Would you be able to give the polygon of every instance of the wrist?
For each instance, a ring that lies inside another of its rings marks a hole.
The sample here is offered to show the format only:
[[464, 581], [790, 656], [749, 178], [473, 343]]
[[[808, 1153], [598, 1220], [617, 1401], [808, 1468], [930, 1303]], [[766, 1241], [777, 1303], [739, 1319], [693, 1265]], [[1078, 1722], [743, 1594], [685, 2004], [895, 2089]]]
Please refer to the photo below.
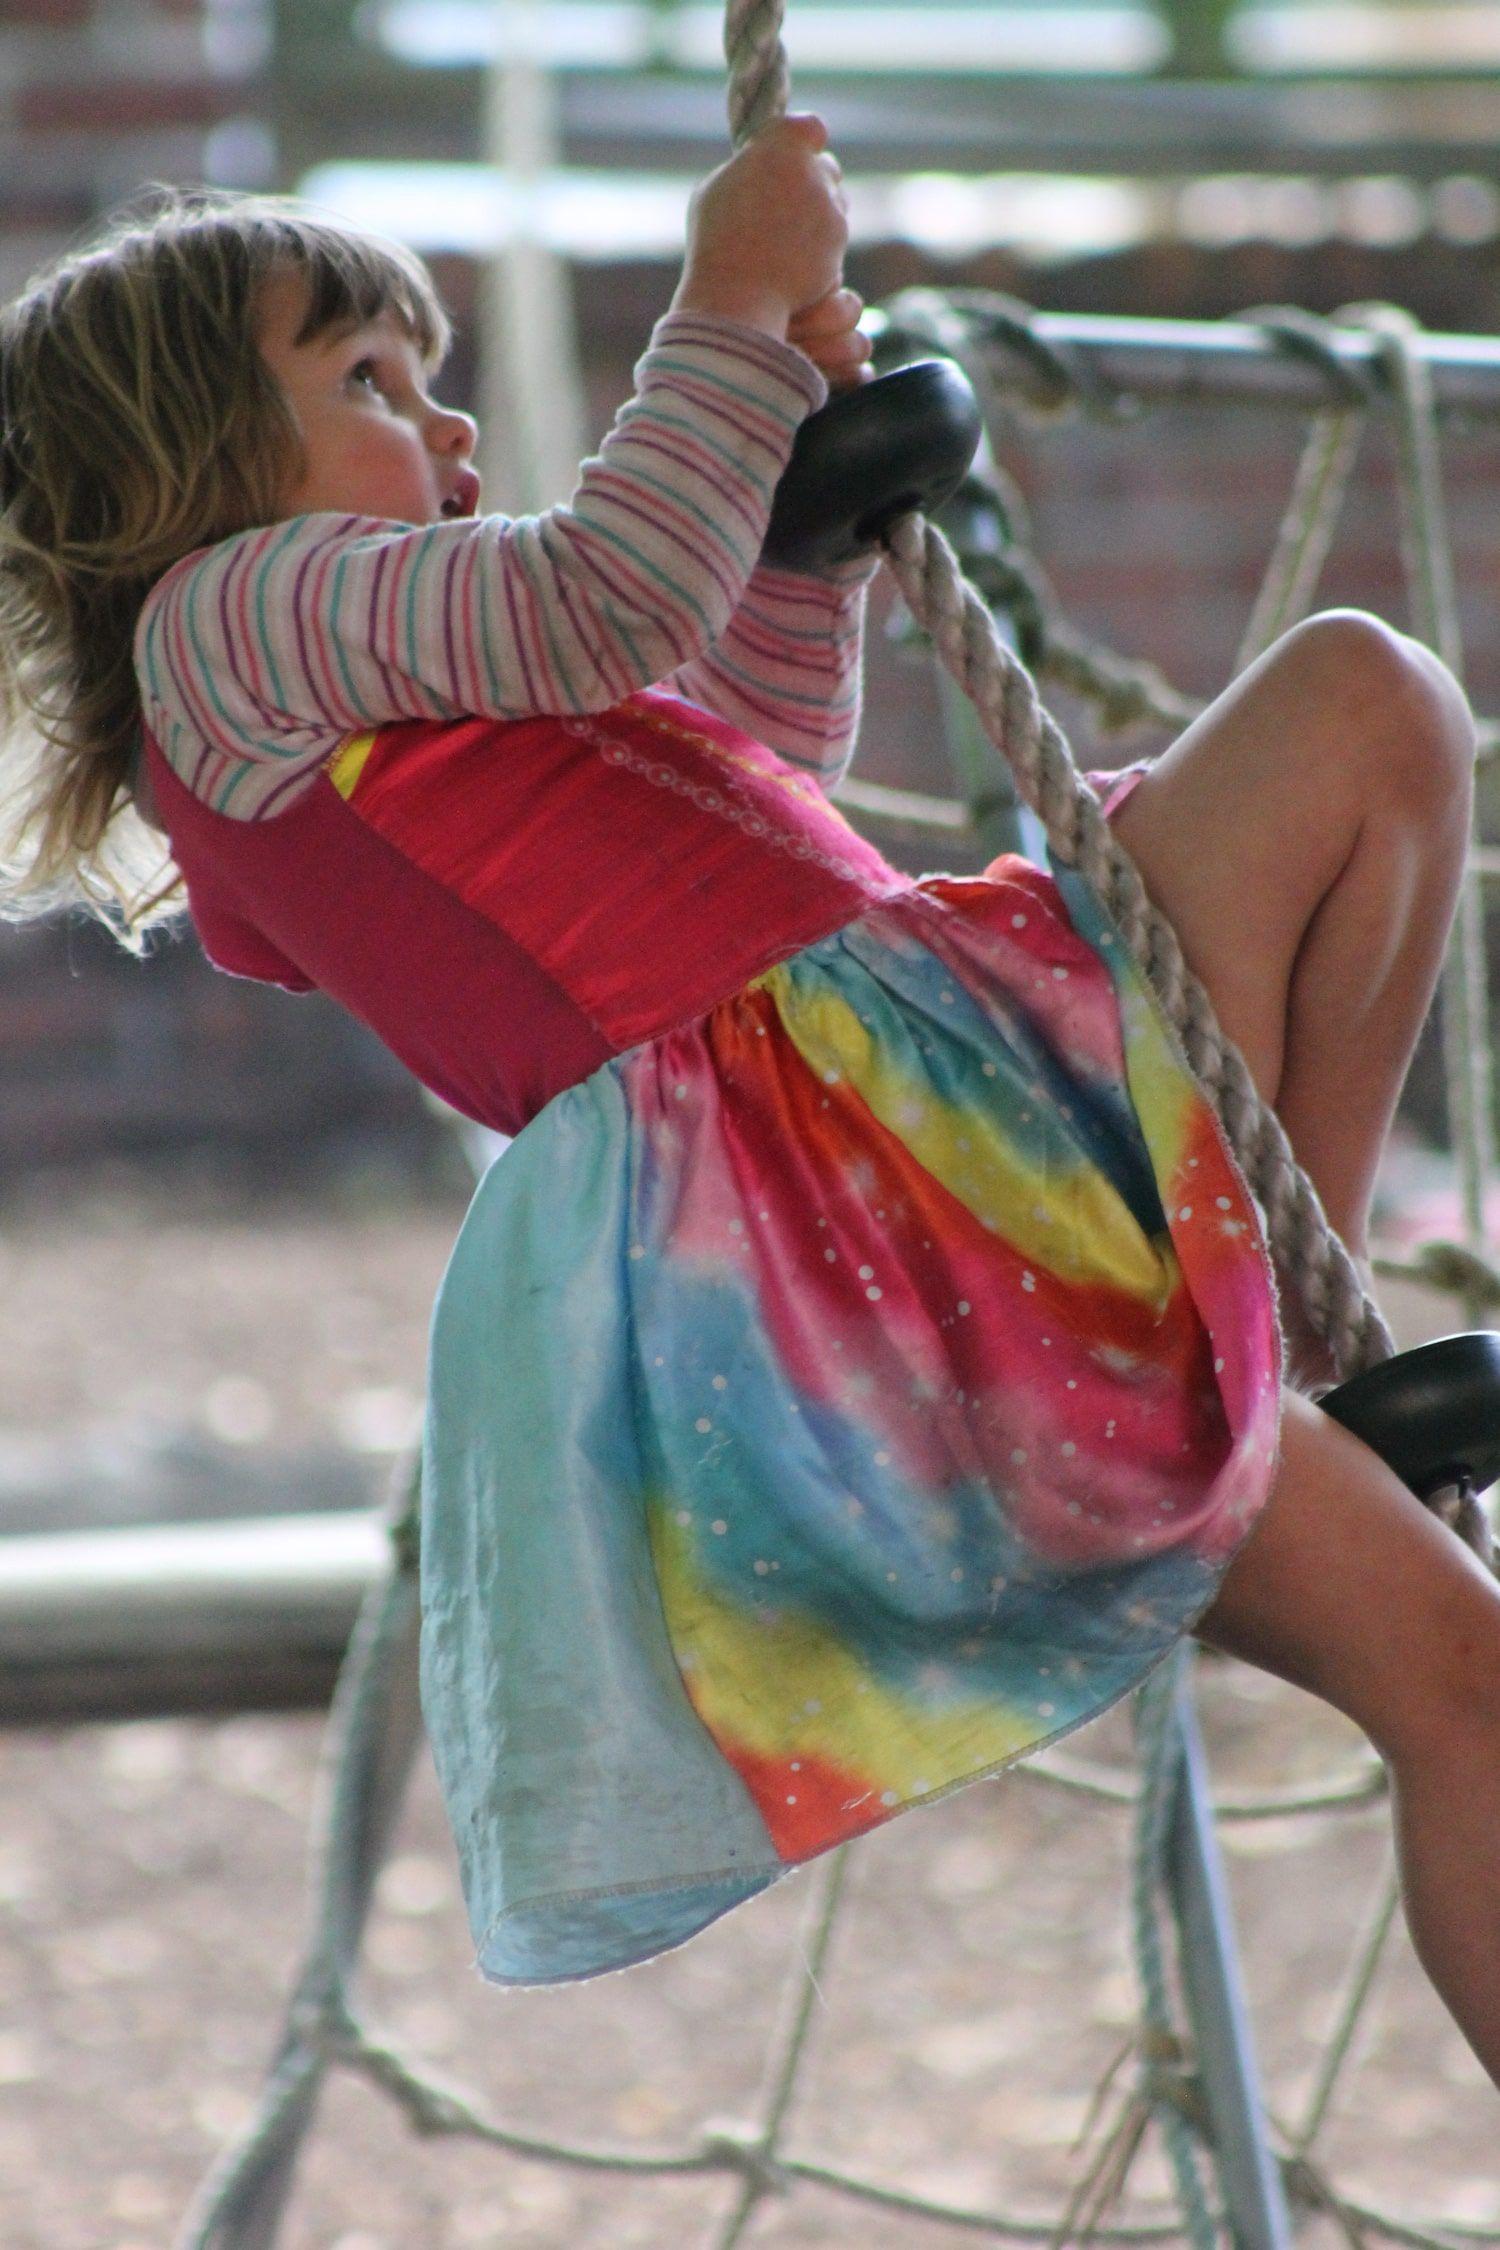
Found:
[[671, 310], [707, 314], [738, 321], [786, 342], [792, 308], [776, 293], [740, 279], [685, 272], [672, 299]]

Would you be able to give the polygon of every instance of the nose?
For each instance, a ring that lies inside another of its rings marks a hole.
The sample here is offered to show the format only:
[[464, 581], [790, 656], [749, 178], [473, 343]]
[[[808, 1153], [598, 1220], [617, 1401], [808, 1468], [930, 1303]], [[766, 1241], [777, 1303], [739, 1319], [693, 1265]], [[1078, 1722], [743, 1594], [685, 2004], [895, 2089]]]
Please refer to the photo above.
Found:
[[477, 442], [477, 423], [469, 413], [444, 407], [434, 407], [429, 424], [428, 439], [433, 450], [443, 455], [453, 454], [466, 461], [471, 457]]

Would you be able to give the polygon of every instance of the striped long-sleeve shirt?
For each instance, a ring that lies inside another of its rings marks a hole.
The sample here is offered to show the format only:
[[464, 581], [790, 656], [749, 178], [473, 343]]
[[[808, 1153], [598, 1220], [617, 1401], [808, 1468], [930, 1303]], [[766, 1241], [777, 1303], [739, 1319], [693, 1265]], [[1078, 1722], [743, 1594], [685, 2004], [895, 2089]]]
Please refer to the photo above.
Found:
[[864, 592], [875, 564], [861, 561], [817, 577], [757, 565], [771, 498], [802, 419], [827, 396], [823, 377], [804, 355], [751, 327], [715, 316], [668, 313], [635, 371], [636, 388], [567, 504], [535, 517], [447, 519], [422, 527], [320, 512], [249, 531], [183, 559], [152, 590], [142, 610], [135, 648], [145, 721], [173, 768], [196, 795], [235, 818], [265, 818], [285, 808], [348, 733], [403, 719], [588, 713], [658, 684], [716, 712], [828, 784], [846, 767], [858, 725]]

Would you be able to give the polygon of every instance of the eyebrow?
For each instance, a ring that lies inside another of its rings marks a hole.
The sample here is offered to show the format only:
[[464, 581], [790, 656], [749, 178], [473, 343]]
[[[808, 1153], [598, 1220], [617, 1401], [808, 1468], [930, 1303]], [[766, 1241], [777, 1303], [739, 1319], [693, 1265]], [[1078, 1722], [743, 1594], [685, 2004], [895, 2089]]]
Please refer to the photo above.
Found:
[[386, 334], [391, 326], [421, 354], [420, 344], [414, 332], [393, 307], [382, 307], [374, 314], [366, 316], [344, 314], [322, 324], [311, 334], [298, 333], [291, 339], [293, 348], [331, 352], [339, 349], [357, 337], [378, 331]]
[[[383, 315], [377, 314], [366, 318], [342, 316], [322, 328], [307, 341], [335, 348], [355, 338], [384, 326]], [[396, 324], [404, 335], [407, 331], [398, 319]]]
[[344, 317], [308, 341], [331, 353], [357, 338], [378, 332], [382, 340], [390, 342], [392, 330], [399, 339], [409, 345], [425, 378], [436, 378], [446, 355], [439, 353], [430, 356], [423, 351], [419, 337], [394, 307], [386, 307], [366, 319]]

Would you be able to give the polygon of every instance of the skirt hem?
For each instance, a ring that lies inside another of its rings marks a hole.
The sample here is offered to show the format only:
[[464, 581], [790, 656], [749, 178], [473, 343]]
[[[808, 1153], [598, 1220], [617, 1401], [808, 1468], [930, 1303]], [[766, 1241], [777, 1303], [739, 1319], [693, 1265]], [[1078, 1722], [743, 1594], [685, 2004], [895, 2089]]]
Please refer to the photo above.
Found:
[[[723, 1917], [785, 1877], [892, 1824], [900, 1815], [934, 1804], [963, 1789], [996, 1778], [1097, 1721], [1146, 1684], [1175, 1651], [1216, 1602], [1226, 1573], [1259, 1521], [1259, 1511], [1232, 1553], [1224, 1559], [1209, 1595], [1186, 1618], [1170, 1639], [1128, 1682], [1096, 1706], [1009, 1755], [905, 1800], [883, 1819], [835, 1844], [824, 1845], [798, 1858], [777, 1859], [760, 1870], [721, 1870], [552, 1894], [505, 1908], [492, 1919], [477, 1950], [476, 1964], [487, 1982], [510, 1988], [541, 1988], [585, 1981], [639, 1966], [665, 1952], [675, 1951]], [[737, 1885], [737, 1894], [674, 1936], [654, 1939], [639, 1950], [594, 1966], [551, 1975], [510, 1975], [488, 1966], [486, 1958], [498, 1933], [517, 1916], [545, 1903], [549, 1910], [616, 1899], [653, 1896], [669, 1899], [674, 1893], [722, 1883]], [[1281, 1462], [1280, 1425], [1268, 1480], [1273, 1485]]]

